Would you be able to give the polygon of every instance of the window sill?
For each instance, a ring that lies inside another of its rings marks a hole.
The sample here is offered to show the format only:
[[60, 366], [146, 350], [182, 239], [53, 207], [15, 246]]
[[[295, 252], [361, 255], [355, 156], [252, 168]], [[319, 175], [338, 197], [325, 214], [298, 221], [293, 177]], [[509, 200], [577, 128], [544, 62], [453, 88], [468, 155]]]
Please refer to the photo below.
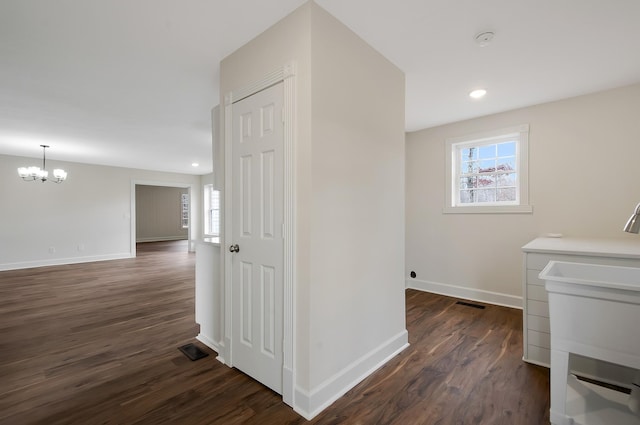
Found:
[[443, 207], [443, 214], [529, 214], [533, 212], [533, 206], [529, 205], [513, 205], [497, 206], [470, 206], [448, 207]]
[[205, 236], [204, 238], [203, 236], [202, 242], [205, 243], [215, 245], [220, 245], [220, 238], [217, 236]]

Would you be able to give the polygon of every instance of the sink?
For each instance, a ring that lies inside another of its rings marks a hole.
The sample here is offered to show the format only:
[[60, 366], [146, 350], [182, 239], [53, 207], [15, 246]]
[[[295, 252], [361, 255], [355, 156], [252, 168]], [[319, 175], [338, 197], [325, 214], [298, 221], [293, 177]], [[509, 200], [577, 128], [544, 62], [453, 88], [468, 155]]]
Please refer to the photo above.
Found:
[[640, 369], [640, 268], [624, 267], [551, 261], [539, 275], [546, 282], [545, 286], [549, 296], [549, 304], [551, 328], [551, 345], [563, 350], [630, 367], [636, 369]]
[[[640, 268], [551, 261], [538, 276], [545, 281], [545, 287], [548, 292], [551, 336], [551, 424], [573, 424], [573, 419], [567, 415], [566, 408], [569, 353], [573, 353], [635, 369], [640, 371]], [[625, 404], [618, 406], [611, 406], [630, 415], [630, 423], [640, 424], [640, 417], [632, 414]], [[630, 375], [628, 385], [635, 378]]]
[[590, 288], [617, 289], [625, 291], [640, 292], [640, 268], [615, 266], [596, 264], [578, 263], [555, 261], [551, 261], [540, 274], [540, 277], [551, 282], [566, 283], [571, 283], [575, 289], [581, 288], [585, 289]]

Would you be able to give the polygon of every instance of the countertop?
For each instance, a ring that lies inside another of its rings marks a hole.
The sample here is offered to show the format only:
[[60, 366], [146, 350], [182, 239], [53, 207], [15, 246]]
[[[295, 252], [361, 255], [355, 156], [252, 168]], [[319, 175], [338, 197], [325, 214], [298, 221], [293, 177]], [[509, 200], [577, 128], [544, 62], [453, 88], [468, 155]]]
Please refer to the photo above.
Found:
[[538, 252], [589, 256], [629, 258], [640, 259], [640, 235], [629, 234], [628, 237], [614, 238], [588, 238], [566, 237], [557, 238], [551, 237], [540, 237], [531, 241], [522, 247], [522, 252], [533, 253]]

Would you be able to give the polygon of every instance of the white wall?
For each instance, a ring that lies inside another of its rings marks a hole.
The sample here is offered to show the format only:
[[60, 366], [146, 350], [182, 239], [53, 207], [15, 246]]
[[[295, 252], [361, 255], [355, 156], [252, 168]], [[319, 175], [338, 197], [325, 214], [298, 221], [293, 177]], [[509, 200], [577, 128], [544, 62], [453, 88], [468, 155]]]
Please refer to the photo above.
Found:
[[211, 348], [217, 351], [220, 356], [219, 360], [224, 361], [223, 351], [224, 339], [222, 323], [224, 316], [224, 304], [223, 293], [220, 277], [220, 245], [201, 241], [196, 245], [195, 292], [195, 321], [201, 326], [197, 338]]
[[[640, 191], [637, 186], [640, 151], [640, 121], [637, 114], [640, 109], [640, 84], [617, 89], [535, 106], [428, 129], [407, 134], [406, 154], [407, 192], [406, 209], [406, 277], [408, 286], [436, 289], [477, 299], [520, 306], [522, 293], [521, 282], [522, 254], [520, 248], [531, 239], [547, 233], [561, 233], [567, 236], [630, 238], [640, 243], [640, 237], [621, 232], [622, 227], [640, 198]], [[445, 139], [519, 124], [530, 124], [529, 151], [529, 186], [533, 214], [442, 214], [445, 196]], [[417, 273], [416, 280], [408, 277], [411, 270]]]
[[201, 326], [197, 339], [216, 351], [219, 355], [218, 359], [224, 362], [224, 289], [222, 283], [222, 274], [220, 244], [210, 239], [204, 241], [204, 202], [203, 189], [205, 185], [212, 184], [215, 189], [220, 189], [220, 182], [223, 182], [221, 150], [220, 106], [211, 109], [212, 131], [212, 145], [213, 173], [200, 176], [200, 183], [199, 198], [202, 211], [199, 228], [198, 241], [196, 248], [196, 265], [195, 278], [196, 282], [195, 301], [195, 320]]
[[[199, 176], [188, 175], [56, 161], [51, 161], [50, 167], [57, 166], [68, 171], [68, 180], [60, 184], [22, 181], [16, 171], [19, 166], [38, 164], [40, 159], [0, 155], [0, 198], [2, 202], [0, 213], [0, 270], [12, 269], [130, 257], [132, 253], [131, 211], [132, 181], [161, 182], [199, 186]], [[194, 205], [192, 214], [198, 214], [200, 207]], [[200, 220], [198, 215], [192, 215], [192, 219]]]
[[349, 368], [351, 364], [382, 348], [389, 341], [403, 340], [406, 344], [404, 280], [404, 162], [405, 148], [404, 125], [404, 73], [396, 67], [323, 9], [315, 7], [312, 14], [311, 52], [312, 74], [312, 105], [311, 200], [309, 213], [311, 218], [310, 252], [310, 342], [311, 368], [310, 385], [312, 389], [322, 387], [333, 375]]
[[357, 383], [406, 344], [403, 268], [404, 260], [404, 74], [313, 2], [309, 2], [228, 57], [221, 63], [221, 94], [244, 87], [292, 60], [297, 63], [295, 167], [296, 175], [295, 382], [295, 409], [308, 417], [314, 415], [334, 399]]
[[[182, 228], [182, 221], [181, 194], [188, 194], [188, 188], [157, 186], [135, 185], [136, 207], [136, 242], [145, 242], [171, 240], [183, 240], [188, 239], [188, 228]], [[198, 196], [198, 192], [193, 195]]]

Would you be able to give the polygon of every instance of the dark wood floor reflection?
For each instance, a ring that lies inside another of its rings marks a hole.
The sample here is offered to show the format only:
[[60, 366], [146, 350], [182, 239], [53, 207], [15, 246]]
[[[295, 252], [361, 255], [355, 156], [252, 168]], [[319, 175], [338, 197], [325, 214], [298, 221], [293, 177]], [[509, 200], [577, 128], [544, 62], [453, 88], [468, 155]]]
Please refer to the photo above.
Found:
[[[184, 242], [140, 244], [137, 258], [131, 259], [0, 272], [0, 424], [187, 424], [297, 424], [308, 423], [282, 402], [279, 396], [237, 371], [220, 364], [211, 350], [195, 342], [212, 355], [193, 363], [176, 348], [193, 341], [198, 331], [194, 321], [194, 254], [187, 253]], [[549, 394], [548, 370], [522, 363], [521, 311], [489, 305], [483, 310], [457, 304], [454, 298], [407, 290], [407, 324], [411, 346], [315, 418], [312, 424], [513, 424], [533, 425], [548, 424]]]

